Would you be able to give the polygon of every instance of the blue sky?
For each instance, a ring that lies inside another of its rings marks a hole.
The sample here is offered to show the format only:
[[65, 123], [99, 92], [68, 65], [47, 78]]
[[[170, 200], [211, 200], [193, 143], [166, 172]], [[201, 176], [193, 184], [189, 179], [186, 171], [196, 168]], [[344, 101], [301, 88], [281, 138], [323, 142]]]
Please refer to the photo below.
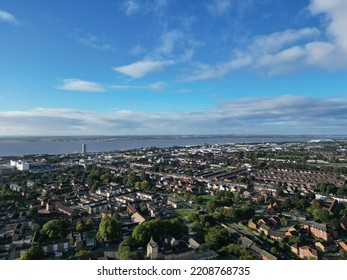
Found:
[[171, 0], [70, 0], [50, 1], [0, 0], [0, 135], [133, 135], [156, 134], [344, 134], [347, 126], [347, 32], [347, 0], [193, 0], [189, 1]]

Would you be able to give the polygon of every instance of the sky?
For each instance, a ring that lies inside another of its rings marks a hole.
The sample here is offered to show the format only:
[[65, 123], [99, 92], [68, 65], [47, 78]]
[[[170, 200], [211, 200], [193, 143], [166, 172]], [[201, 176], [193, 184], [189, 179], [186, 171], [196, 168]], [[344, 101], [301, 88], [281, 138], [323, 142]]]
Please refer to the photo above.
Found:
[[0, 0], [0, 136], [63, 135], [118, 135], [265, 134], [346, 134], [347, 120], [347, 1], [343, 0], [148, 0], [64, 0], [56, 1], [34, 0]]

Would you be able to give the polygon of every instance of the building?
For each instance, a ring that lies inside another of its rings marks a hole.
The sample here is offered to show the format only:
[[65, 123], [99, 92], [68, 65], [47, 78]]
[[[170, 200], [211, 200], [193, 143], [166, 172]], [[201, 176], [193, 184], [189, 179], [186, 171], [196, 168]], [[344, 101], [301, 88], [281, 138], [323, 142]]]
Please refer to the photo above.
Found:
[[153, 240], [153, 238], [152, 237], [147, 245], [147, 257], [151, 259], [159, 259], [161, 255], [159, 252], [159, 248], [158, 243]]
[[87, 146], [84, 142], [82, 145], [82, 154], [88, 153], [87, 152]]
[[328, 231], [327, 225], [326, 224], [322, 224], [314, 222], [312, 222], [309, 229], [310, 229], [311, 232], [315, 237], [323, 239], [325, 241], [329, 241], [330, 239], [330, 235]]
[[14, 167], [18, 170], [22, 171], [29, 170], [29, 163], [21, 161], [22, 160], [17, 161], [11, 160], [10, 162], [10, 166], [13, 167]]

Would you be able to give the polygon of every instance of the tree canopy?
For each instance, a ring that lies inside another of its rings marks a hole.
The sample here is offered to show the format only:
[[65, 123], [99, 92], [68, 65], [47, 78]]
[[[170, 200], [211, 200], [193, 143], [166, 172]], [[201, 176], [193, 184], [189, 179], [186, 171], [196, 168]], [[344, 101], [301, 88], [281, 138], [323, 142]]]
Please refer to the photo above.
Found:
[[102, 218], [99, 227], [96, 237], [99, 241], [108, 241], [106, 242], [114, 241], [118, 238], [121, 232], [121, 228], [120, 224], [116, 219], [112, 217], [112, 218], [107, 216]]
[[133, 260], [138, 259], [138, 257], [135, 251], [136, 247], [136, 243], [134, 239], [131, 237], [127, 237], [120, 243], [118, 251], [118, 258], [122, 260]]
[[213, 227], [213, 228], [209, 230], [205, 236], [205, 243], [207, 247], [211, 249], [216, 250], [223, 246], [226, 246], [229, 242], [229, 236], [227, 230], [223, 228], [217, 227]]
[[182, 222], [177, 219], [162, 220], [158, 219], [153, 219], [155, 220], [150, 220], [139, 225], [133, 230], [132, 236], [137, 243], [141, 246], [145, 246], [149, 241], [151, 237], [158, 239], [160, 235], [167, 234], [176, 235], [174, 234], [186, 233], [188, 232], [187, 228]]
[[50, 220], [44, 224], [40, 232], [42, 234], [52, 239], [61, 238], [65, 236], [67, 232], [67, 222], [64, 220]]
[[37, 245], [36, 245], [27, 249], [23, 255], [21, 255], [20, 259], [23, 260], [42, 260], [44, 257], [44, 252], [41, 246]]

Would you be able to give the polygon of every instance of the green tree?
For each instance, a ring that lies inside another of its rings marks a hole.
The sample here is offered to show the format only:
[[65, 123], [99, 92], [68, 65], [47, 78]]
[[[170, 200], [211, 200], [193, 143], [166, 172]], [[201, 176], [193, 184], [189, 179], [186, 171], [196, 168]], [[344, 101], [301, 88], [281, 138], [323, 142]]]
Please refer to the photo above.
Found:
[[264, 195], [259, 195], [257, 198], [258, 203], [262, 204], [265, 203], [265, 199]]
[[215, 250], [217, 250], [226, 245], [229, 243], [229, 238], [228, 233], [226, 229], [217, 227], [213, 227], [213, 228], [209, 230], [205, 236], [205, 243], [208, 248]]
[[250, 252], [245, 250], [244, 250], [239, 258], [241, 260], [253, 260], [253, 258]]
[[135, 252], [136, 247], [136, 243], [134, 239], [130, 237], [126, 237], [119, 245], [118, 252], [118, 258], [122, 260], [133, 260], [137, 259], [137, 255]]
[[285, 217], [281, 217], [280, 220], [281, 225], [284, 227], [288, 226], [288, 221]]
[[206, 232], [204, 228], [199, 222], [196, 221], [192, 223], [191, 228], [191, 229], [195, 236], [199, 241], [203, 241], [205, 236]]
[[121, 228], [120, 223], [115, 219], [107, 216], [102, 218], [99, 227], [96, 237], [98, 241], [104, 241], [108, 242], [115, 241], [119, 236], [121, 232]]
[[342, 259], [347, 260], [347, 251], [343, 250], [345, 249], [340, 249], [340, 251], [339, 252]]
[[61, 238], [65, 236], [67, 232], [67, 222], [64, 220], [52, 220], [47, 222], [43, 225], [41, 230], [40, 233], [46, 236], [51, 239]]
[[76, 252], [75, 256], [78, 257], [91, 257], [91, 255], [92, 255], [90, 250], [78, 250], [80, 251]]
[[317, 209], [322, 209], [321, 202], [318, 200], [313, 200], [311, 204], [307, 209], [307, 212], [312, 215], [313, 215], [314, 211]]
[[146, 173], [144, 169], [141, 171], [140, 179], [141, 177], [141, 181], [149, 180], [148, 179], [148, 175], [146, 175]]
[[245, 249], [241, 248], [239, 245], [231, 243], [226, 246], [223, 247], [219, 252], [222, 254], [230, 254], [234, 256], [239, 258], [241, 260], [252, 260], [253, 258], [249, 252]]
[[36, 245], [27, 249], [23, 255], [21, 255], [20, 259], [23, 260], [42, 260], [44, 257], [44, 252], [41, 246], [37, 245]]
[[137, 178], [136, 175], [131, 173], [132, 174], [127, 174], [129, 175], [125, 177], [125, 185], [130, 187], [134, 187], [136, 182], [137, 182]]
[[319, 221], [323, 223], [327, 223], [330, 219], [330, 214], [327, 210], [320, 208], [319, 209], [315, 209], [313, 212], [313, 216], [316, 221]]
[[38, 208], [37, 207], [33, 207], [29, 209], [29, 216], [34, 218], [38, 216]]
[[149, 182], [145, 180], [144, 179], [141, 183], [141, 188], [146, 189], [148, 189], [149, 185]]
[[145, 246], [149, 241], [152, 236], [157, 241], [161, 235], [166, 234], [177, 235], [175, 234], [187, 233], [188, 231], [187, 227], [180, 220], [176, 219], [163, 220], [159, 219], [153, 219], [155, 220], [150, 220], [143, 223], [137, 226], [133, 231], [132, 236], [137, 243], [141, 246]]
[[90, 218], [86, 218], [85, 222], [84, 223], [85, 229], [88, 230], [92, 230], [94, 228], [94, 224], [92, 220]]
[[140, 213], [144, 215], [148, 215], [148, 208], [146, 203], [145, 202], [141, 202], [138, 207]]
[[270, 252], [272, 255], [276, 255], [277, 253], [277, 248], [275, 247], [271, 247]]
[[83, 232], [85, 230], [85, 226], [83, 222], [84, 221], [78, 221], [76, 224], [76, 231], [81, 232]]
[[217, 202], [215, 200], [211, 200], [207, 202], [206, 206], [209, 212], [214, 212], [217, 207]]

